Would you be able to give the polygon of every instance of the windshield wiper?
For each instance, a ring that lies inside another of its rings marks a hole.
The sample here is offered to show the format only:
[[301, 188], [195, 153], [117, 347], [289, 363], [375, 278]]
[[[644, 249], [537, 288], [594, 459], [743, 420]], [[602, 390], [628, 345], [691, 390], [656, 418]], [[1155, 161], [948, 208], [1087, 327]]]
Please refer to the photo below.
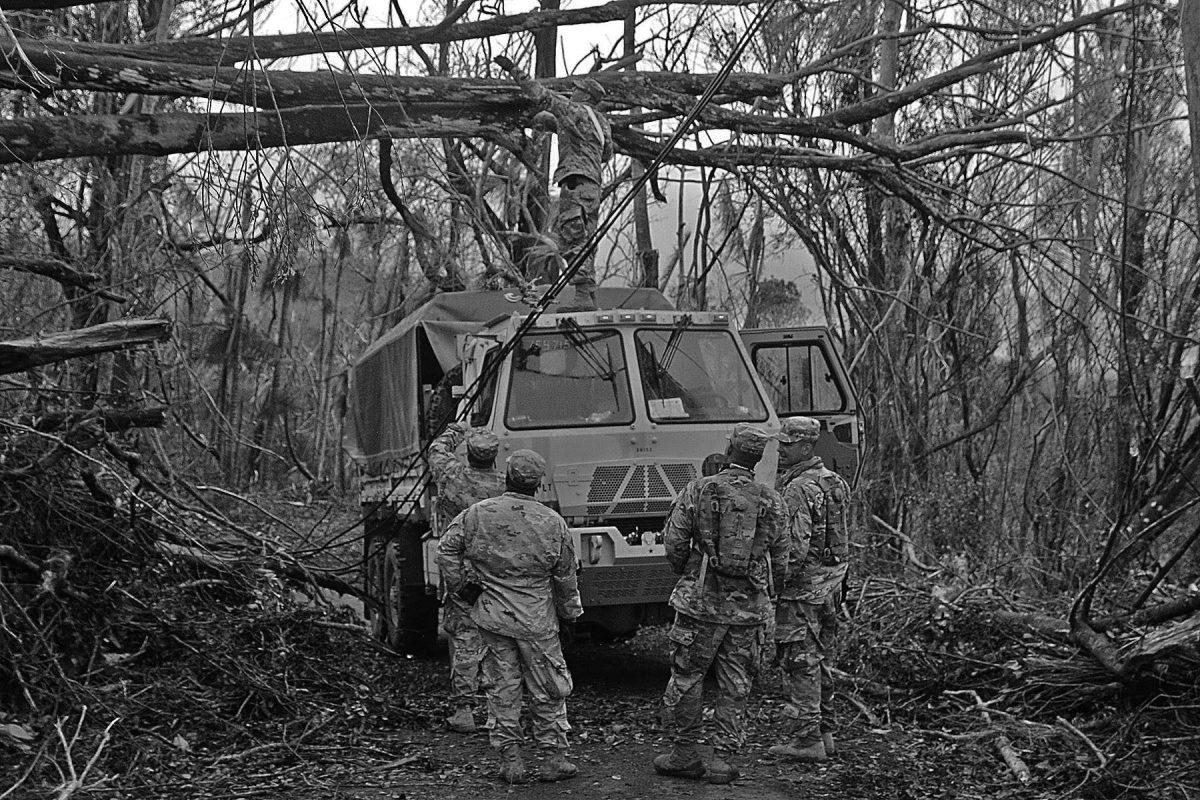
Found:
[[606, 364], [607, 354], [602, 355], [574, 319], [567, 319], [559, 322], [564, 335], [571, 343], [584, 361], [592, 370], [597, 377], [603, 380], [615, 383], [615, 372], [610, 363]]
[[683, 333], [692, 325], [692, 319], [691, 315], [683, 315], [675, 325], [669, 337], [663, 352], [663, 357], [660, 363], [660, 369], [665, 375], [680, 348]]

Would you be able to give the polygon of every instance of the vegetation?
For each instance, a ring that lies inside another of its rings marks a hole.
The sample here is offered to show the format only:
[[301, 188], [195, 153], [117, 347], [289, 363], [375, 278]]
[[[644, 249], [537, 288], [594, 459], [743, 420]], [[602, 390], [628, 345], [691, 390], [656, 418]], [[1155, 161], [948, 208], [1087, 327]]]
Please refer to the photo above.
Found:
[[[1180, 748], [1194, 742], [1200, 559], [1200, 256], [1200, 169], [1190, 143], [1200, 128], [1197, 4], [898, 0], [744, 4], [741, 0], [633, 1], [506, 14], [490, 3], [411, 7], [353, 2], [339, 10], [266, 2], [5, 0], [0, 216], [0, 527], [0, 714], [0, 748], [38, 756], [25, 778], [73, 795], [89, 784], [41, 774], [51, 760], [17, 735], [70, 715], [98, 745], [108, 735], [104, 681], [141, 657], [160, 664], [211, 639], [179, 634], [188, 591], [216, 592], [231, 609], [257, 609], [276, 596], [288, 631], [295, 611], [272, 581], [349, 591], [357, 572], [355, 519], [296, 521], [264, 495], [317, 506], [354, 490], [343, 426], [347, 367], [364, 346], [437, 291], [549, 279], [538, 233], [547, 218], [549, 142], [527, 128], [533, 109], [490, 60], [503, 51], [564, 92], [583, 73], [602, 83], [619, 156], [608, 166], [611, 208], [731, 57], [734, 70], [598, 250], [604, 280], [663, 288], [681, 307], [733, 309], [748, 326], [828, 323], [842, 346], [867, 416], [867, 469], [859, 489], [863, 559], [856, 677], [877, 689], [903, 685], [922, 701], [953, 702], [991, 737], [1016, 736], [988, 714], [1043, 723], [1114, 710], [1101, 750], [1088, 779], [1103, 797], [1126, 791], [1104, 777], [1113, 747], [1141, 753], [1127, 721], [1160, 709]], [[207, 676], [254, 675], [244, 708], [217, 706], [222, 717], [297, 713], [296, 698], [263, 669], [215, 656]], [[576, 29], [581, 59], [556, 59], [556, 36]], [[934, 665], [881, 646], [951, 652]]]

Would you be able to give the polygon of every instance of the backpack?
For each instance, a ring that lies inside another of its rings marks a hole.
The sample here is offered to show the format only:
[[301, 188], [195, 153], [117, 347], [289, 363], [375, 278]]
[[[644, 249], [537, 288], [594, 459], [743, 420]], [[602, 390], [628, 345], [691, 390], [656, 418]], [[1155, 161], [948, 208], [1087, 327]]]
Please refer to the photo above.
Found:
[[761, 503], [762, 486], [747, 480], [743, 486], [735, 486], [724, 480], [709, 480], [702, 487], [700, 497], [700, 537], [709, 556], [711, 565], [719, 575], [734, 578], [749, 578], [752, 572], [752, 565], [761, 555], [762, 547], [758, 541], [758, 521]]
[[822, 500], [818, 508], [813, 509], [813, 534], [810, 552], [823, 566], [833, 566], [844, 563], [848, 559], [849, 551], [848, 510], [849, 501], [848, 488], [842, 478], [828, 469], [822, 469], [815, 478], [814, 482], [822, 493]]

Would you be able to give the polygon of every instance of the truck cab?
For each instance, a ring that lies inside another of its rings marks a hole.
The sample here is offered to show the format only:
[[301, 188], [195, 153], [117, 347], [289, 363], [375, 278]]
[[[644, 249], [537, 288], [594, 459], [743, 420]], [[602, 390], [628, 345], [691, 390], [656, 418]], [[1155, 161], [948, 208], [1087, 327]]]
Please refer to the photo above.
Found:
[[[725, 451], [727, 434], [738, 421], [756, 423], [772, 433], [778, 430], [777, 402], [790, 414], [815, 404], [827, 427], [821, 442], [843, 472], [857, 467], [858, 426], [852, 391], [822, 329], [793, 329], [777, 341], [759, 330], [749, 351], [727, 312], [676, 311], [658, 291], [604, 288], [598, 295], [599, 311], [546, 312], [500, 357], [530, 310], [517, 296], [472, 291], [440, 295], [383, 338], [355, 364], [352, 409], [360, 449], [395, 455], [363, 459], [363, 501], [368, 519], [365, 553], [368, 592], [380, 599], [383, 613], [372, 616], [376, 633], [398, 649], [421, 650], [436, 639], [438, 573], [435, 560], [439, 522], [432, 519], [435, 491], [419, 458], [422, 446], [447, 418], [464, 413], [471, 426], [491, 428], [501, 440], [497, 466], [515, 449], [533, 449], [547, 459], [548, 473], [537, 497], [565, 517], [574, 539], [584, 611], [580, 626], [613, 635], [629, 635], [640, 625], [669, 619], [667, 600], [676, 580], [664, 557], [662, 530], [676, 495], [699, 474], [705, 456]], [[773, 484], [777, 454], [773, 441], [756, 470], [760, 481]], [[390, 400], [378, 395], [389, 383], [402, 391]], [[809, 355], [807, 380], [796, 370], [804, 355]], [[773, 346], [785, 347], [782, 361]], [[457, 407], [470, 397], [470, 408]]]

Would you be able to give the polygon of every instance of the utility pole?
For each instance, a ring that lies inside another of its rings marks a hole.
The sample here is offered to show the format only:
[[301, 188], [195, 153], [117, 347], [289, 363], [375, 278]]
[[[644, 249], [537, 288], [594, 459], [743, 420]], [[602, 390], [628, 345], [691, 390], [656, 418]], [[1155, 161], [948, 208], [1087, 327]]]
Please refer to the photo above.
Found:
[[[545, 249], [536, 245], [537, 237], [542, 234], [549, 234], [550, 200], [549, 188], [550, 182], [551, 136], [544, 136], [538, 155], [539, 174], [535, 183], [530, 189], [526, 206], [533, 237], [535, 252]], [[535, 32], [534, 46], [535, 53], [534, 78], [539, 79], [556, 77], [557, 71], [557, 54], [558, 32], [557, 26], [549, 26]], [[534, 256], [526, 249], [522, 266], [528, 278], [550, 281], [558, 276], [559, 259]], [[540, 0], [540, 9], [544, 11], [559, 10], [561, 0]]]
[[[643, 186], [635, 195], [632, 208], [635, 228], [635, 250], [640, 269], [637, 283], [643, 287], [658, 288], [659, 272], [659, 253], [653, 246], [648, 215], [647, 188]], [[636, 50], [636, 8], [631, 8], [624, 21], [623, 55], [627, 58], [634, 55]], [[633, 180], [639, 179], [645, 170], [637, 159], [632, 162], [631, 173]], [[636, 61], [631, 61], [625, 69], [636, 72]], [[630, 114], [637, 114], [641, 108], [630, 108]]]

